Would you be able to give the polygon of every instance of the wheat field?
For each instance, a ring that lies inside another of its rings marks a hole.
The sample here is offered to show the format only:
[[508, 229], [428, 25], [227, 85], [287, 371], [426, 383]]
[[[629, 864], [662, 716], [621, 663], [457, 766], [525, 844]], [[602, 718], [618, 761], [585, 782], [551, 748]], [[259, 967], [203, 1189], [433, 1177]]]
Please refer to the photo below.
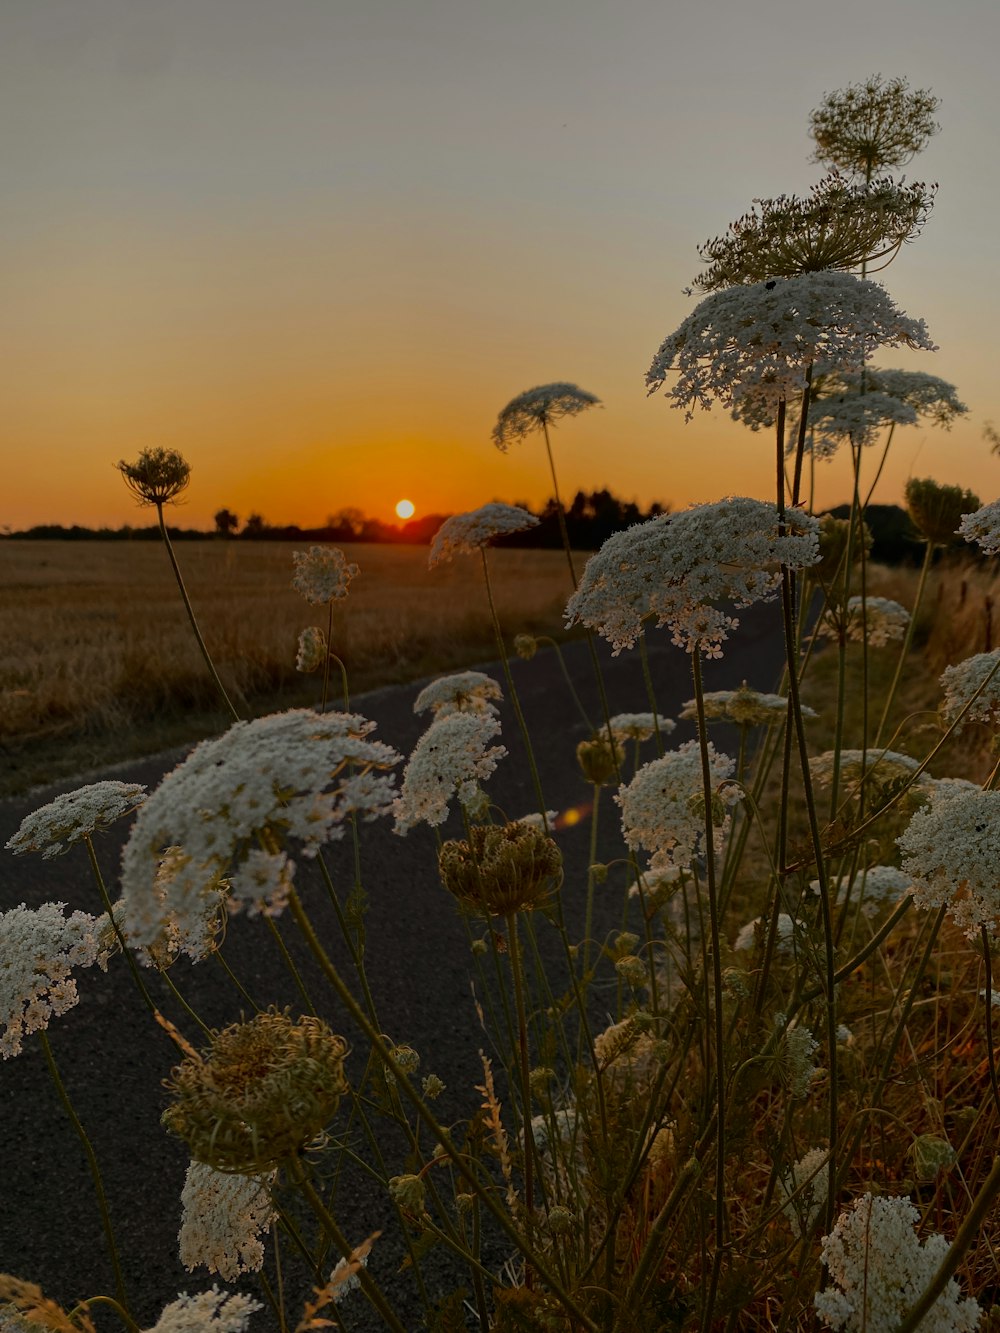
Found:
[[[8, 540], [0, 544], [0, 756], [6, 792], [74, 770], [73, 765], [108, 762], [181, 741], [212, 728], [218, 702], [189, 625], [164, 549], [155, 541], [53, 542]], [[426, 546], [344, 545], [343, 550], [362, 570], [333, 617], [332, 649], [346, 664], [352, 693], [497, 656], [479, 560], [463, 558], [429, 572]], [[313, 702], [321, 683], [294, 670], [299, 631], [313, 623], [326, 628], [326, 608], [309, 605], [291, 586], [292, 552], [304, 544], [208, 540], [177, 543], [176, 554], [202, 631], [226, 687], [240, 706], [255, 711]], [[490, 553], [491, 576], [501, 621], [508, 632], [560, 633], [562, 608], [571, 590], [563, 551], [499, 550]]]

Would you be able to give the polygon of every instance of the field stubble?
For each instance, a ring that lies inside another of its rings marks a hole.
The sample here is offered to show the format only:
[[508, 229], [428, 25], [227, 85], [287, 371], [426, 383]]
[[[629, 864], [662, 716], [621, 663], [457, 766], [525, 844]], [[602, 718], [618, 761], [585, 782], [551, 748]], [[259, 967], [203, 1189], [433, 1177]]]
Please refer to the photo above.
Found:
[[[222, 727], [226, 721], [194, 640], [164, 552], [159, 542], [5, 542], [0, 549], [0, 795], [11, 795], [57, 778], [200, 738]], [[480, 561], [461, 560], [428, 572], [425, 546], [344, 545], [343, 550], [361, 569], [346, 601], [334, 609], [332, 647], [347, 667], [352, 694], [496, 657], [495, 641], [484, 599]], [[208, 540], [178, 544], [177, 555], [196, 614], [225, 686], [242, 712], [252, 714], [313, 703], [319, 697], [320, 680], [295, 670], [297, 635], [310, 623], [326, 627], [326, 608], [310, 606], [291, 588], [292, 552], [304, 544]], [[570, 592], [563, 551], [497, 550], [489, 556], [498, 612], [506, 632], [560, 633], [562, 608]], [[330, 678], [334, 705], [340, 702], [339, 671]]]

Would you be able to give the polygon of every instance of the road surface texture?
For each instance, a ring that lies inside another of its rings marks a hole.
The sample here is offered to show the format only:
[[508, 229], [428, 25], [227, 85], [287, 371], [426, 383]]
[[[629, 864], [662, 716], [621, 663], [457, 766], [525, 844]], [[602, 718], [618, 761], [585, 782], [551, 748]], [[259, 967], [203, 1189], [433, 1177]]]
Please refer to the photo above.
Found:
[[[146, 1329], [179, 1291], [202, 1291], [217, 1281], [202, 1268], [187, 1274], [177, 1258], [180, 1194], [189, 1158], [183, 1143], [167, 1135], [158, 1122], [167, 1099], [161, 1082], [177, 1062], [177, 1050], [142, 1007], [122, 958], [115, 958], [106, 976], [95, 968], [77, 974], [81, 1003], [49, 1026], [49, 1036], [58, 1067], [100, 1162], [133, 1312]], [[362, 827], [363, 874], [371, 906], [367, 920], [367, 969], [385, 1033], [421, 1053], [420, 1075], [436, 1073], [447, 1087], [436, 1107], [446, 1124], [470, 1115], [480, 1100], [472, 1088], [483, 1080], [478, 1051], [489, 1043], [476, 1018], [470, 978], [475, 974], [466, 927], [437, 877], [434, 832], [423, 824], [399, 838], [387, 820]], [[115, 1288], [82, 1146], [58, 1101], [37, 1038], [28, 1038], [20, 1056], [0, 1063], [0, 1140], [6, 1147], [0, 1178], [0, 1269], [37, 1283], [64, 1306]], [[585, 808], [591, 795], [574, 759], [576, 744], [587, 735], [552, 652], [542, 650], [530, 661], [512, 660], [512, 670], [535, 745], [547, 807], [562, 811]], [[338, 1199], [338, 1223], [353, 1245], [382, 1228], [369, 1264], [408, 1330], [423, 1327], [410, 1277], [396, 1275], [403, 1252], [395, 1221], [378, 1186], [359, 1169], [348, 1169]], [[56, 901], [96, 914], [102, 910], [84, 849], [78, 845], [57, 860], [0, 851], [0, 909]], [[741, 614], [742, 624], [720, 661], [705, 663], [706, 689], [734, 687], [744, 679], [760, 690], [776, 689], [782, 658], [779, 609], [773, 604]], [[303, 1007], [266, 925], [238, 916], [229, 923], [225, 955], [259, 1004]], [[195, 966], [182, 958], [170, 972], [182, 994], [207, 1023], [218, 1028], [241, 1018], [239, 999], [221, 967], [210, 959]], [[383, 690], [352, 700], [352, 708], [378, 722], [377, 736], [407, 755], [428, 721], [411, 711], [419, 685]], [[178, 751], [0, 803], [0, 850], [25, 816], [59, 794], [104, 776], [154, 785], [187, 751]], [[510, 752], [486, 787], [492, 799], [512, 818], [536, 808], [522, 742], [509, 702], [503, 703], [503, 740]], [[689, 658], [661, 631], [650, 634], [650, 661], [659, 709], [671, 718], [692, 694]], [[590, 822], [584, 818], [556, 833], [565, 861], [564, 907], [571, 938], [581, 938]], [[637, 651], [614, 657], [600, 644], [599, 653], [612, 713], [648, 709]], [[289, 919], [281, 919], [282, 934], [310, 982], [322, 1015], [352, 1042], [348, 1075], [359, 1076], [364, 1045], [317, 976]], [[300, 856], [296, 884], [324, 941], [347, 975], [350, 966], [314, 867]], [[573, 643], [565, 655], [589, 715], [601, 716], [587, 644]], [[311, 1290], [310, 1276], [287, 1245], [283, 1265], [292, 1328]], [[600, 940], [622, 925], [621, 879], [599, 888], [594, 935]], [[98, 837], [97, 852], [113, 897], [117, 897], [117, 869], [127, 821]], [[161, 1010], [199, 1045], [199, 1034], [155, 972], [144, 976]], [[339, 1306], [347, 1329], [378, 1330], [385, 1324], [358, 1292]], [[447, 1254], [433, 1252], [426, 1262], [427, 1282], [436, 1298], [457, 1285]], [[621, 855], [616, 808], [607, 790], [601, 806], [604, 855]], [[352, 875], [350, 842], [328, 848], [334, 881], [348, 891]], [[562, 956], [552, 927], [538, 920], [539, 946], [557, 973]], [[272, 1333], [278, 1322], [266, 1306], [249, 1323], [254, 1333]], [[406, 1170], [400, 1145], [388, 1133], [385, 1144], [395, 1173]], [[693, 724], [682, 721], [667, 744], [675, 745], [694, 736]], [[510, 1248], [495, 1239], [489, 1259], [499, 1269]], [[112, 1313], [94, 1308], [99, 1329], [119, 1327]], [[717, 748], [731, 752], [733, 736], [722, 729], [712, 735]], [[460, 837], [461, 824], [454, 814], [442, 833]], [[256, 1278], [246, 1277], [229, 1288], [255, 1291]], [[499, 1068], [501, 1100], [509, 1101]], [[501, 681], [500, 667], [484, 666]]]

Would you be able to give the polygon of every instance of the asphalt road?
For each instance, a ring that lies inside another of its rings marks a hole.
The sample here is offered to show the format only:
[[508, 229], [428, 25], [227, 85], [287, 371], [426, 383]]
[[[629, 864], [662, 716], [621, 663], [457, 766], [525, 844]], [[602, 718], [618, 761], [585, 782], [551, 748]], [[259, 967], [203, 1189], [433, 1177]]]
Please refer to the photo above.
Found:
[[[134, 1313], [148, 1327], [179, 1291], [204, 1291], [214, 1281], [203, 1269], [187, 1274], [177, 1256], [181, 1188], [189, 1159], [183, 1144], [167, 1136], [158, 1121], [167, 1098], [160, 1083], [178, 1060], [173, 1044], [150, 1020], [119, 957], [105, 976], [94, 968], [79, 974], [80, 1004], [50, 1024], [49, 1037], [61, 1074], [100, 1161]], [[465, 927], [437, 878], [434, 833], [423, 824], [402, 839], [384, 822], [362, 828], [364, 878], [369, 898], [367, 968], [386, 1034], [421, 1053], [421, 1075], [436, 1072], [448, 1087], [437, 1106], [445, 1122], [469, 1115], [479, 1100], [472, 1087], [482, 1079], [478, 1050], [487, 1043], [476, 1017], [469, 979], [474, 971]], [[86, 1162], [78, 1139], [57, 1100], [38, 1041], [29, 1038], [21, 1055], [0, 1064], [0, 1141], [7, 1146], [0, 1174], [0, 1270], [34, 1282], [63, 1304], [115, 1289]], [[512, 668], [536, 749], [546, 804], [563, 812], [586, 805], [590, 793], [575, 764], [575, 746], [586, 734], [552, 652], [541, 651], [530, 663], [514, 659]], [[395, 1275], [403, 1251], [385, 1200], [363, 1171], [348, 1171], [337, 1205], [341, 1228], [355, 1244], [379, 1227], [386, 1231], [369, 1261], [408, 1329], [422, 1327], [409, 1278]], [[54, 861], [0, 851], [0, 909], [55, 900], [95, 914], [102, 910], [85, 852], [80, 846]], [[742, 625], [720, 661], [705, 663], [706, 689], [734, 687], [744, 679], [761, 690], [774, 690], [782, 659], [779, 610], [772, 604], [741, 614]], [[225, 956], [257, 1000], [301, 1009], [301, 1000], [263, 923], [236, 917], [229, 925]], [[221, 968], [209, 960], [194, 967], [182, 959], [170, 973], [187, 1000], [210, 1026], [222, 1026], [240, 1018], [239, 1000]], [[22, 800], [0, 802], [0, 849], [26, 815], [59, 794], [106, 776], [154, 786], [186, 750], [56, 785]], [[351, 707], [378, 722], [377, 736], [407, 755], [427, 722], [411, 712], [418, 684], [357, 697]], [[488, 784], [489, 795], [513, 818], [535, 808], [521, 739], [509, 703], [503, 704], [503, 740], [510, 752]], [[661, 632], [651, 634], [650, 661], [659, 709], [672, 717], [692, 694], [689, 659]], [[572, 937], [582, 934], [589, 828], [586, 818], [557, 832], [565, 863], [564, 906]], [[637, 652], [613, 657], [601, 646], [602, 666], [612, 713], [648, 709]], [[300, 857], [296, 883], [329, 949], [348, 967], [331, 912], [309, 863]], [[355, 1042], [348, 1074], [361, 1071], [361, 1045], [319, 981], [288, 920], [282, 932], [306, 972], [324, 1018]], [[573, 679], [591, 717], [601, 712], [587, 646], [577, 642], [566, 653]], [[113, 894], [127, 822], [99, 837], [97, 852]], [[595, 933], [601, 936], [621, 926], [622, 894], [608, 885], [600, 891]], [[385, 1326], [358, 1294], [340, 1306], [348, 1329], [375, 1330]], [[160, 1008], [196, 1040], [192, 1025], [156, 974], [145, 975]], [[607, 858], [621, 854], [616, 807], [607, 794], [602, 804], [602, 840]], [[300, 1311], [310, 1280], [290, 1254], [286, 1268], [290, 1311]], [[351, 883], [350, 846], [333, 843], [328, 857], [337, 884]], [[456, 1284], [445, 1257], [430, 1256], [428, 1284], [443, 1294]], [[556, 971], [561, 955], [539, 922], [540, 946]], [[254, 1333], [268, 1333], [277, 1322], [266, 1308], [250, 1321]], [[400, 1147], [387, 1132], [385, 1146], [395, 1172], [405, 1170]], [[671, 745], [693, 737], [693, 724], [680, 722]], [[101, 1313], [98, 1328], [118, 1327], [114, 1318]], [[461, 834], [454, 815], [444, 836]], [[229, 1285], [254, 1291], [254, 1278]], [[483, 666], [502, 681], [499, 664]], [[725, 751], [725, 731], [712, 738]]]

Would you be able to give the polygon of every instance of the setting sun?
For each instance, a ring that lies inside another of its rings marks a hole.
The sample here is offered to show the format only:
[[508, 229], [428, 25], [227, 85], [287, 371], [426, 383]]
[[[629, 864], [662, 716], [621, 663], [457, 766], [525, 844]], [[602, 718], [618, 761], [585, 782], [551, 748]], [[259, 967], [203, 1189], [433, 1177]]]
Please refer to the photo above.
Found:
[[395, 513], [399, 518], [406, 519], [412, 518], [416, 510], [413, 502], [407, 499], [402, 499], [395, 504]]

